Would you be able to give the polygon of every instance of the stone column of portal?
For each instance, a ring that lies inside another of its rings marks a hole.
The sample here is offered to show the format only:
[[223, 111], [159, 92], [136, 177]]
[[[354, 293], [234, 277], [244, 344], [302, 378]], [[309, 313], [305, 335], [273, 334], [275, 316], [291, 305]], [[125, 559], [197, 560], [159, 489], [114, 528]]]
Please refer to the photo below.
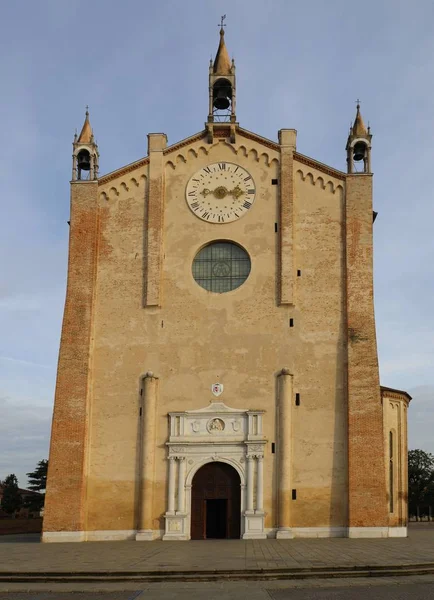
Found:
[[178, 483], [178, 500], [177, 511], [182, 514], [185, 510], [185, 479], [186, 465], [186, 461], [184, 457], [180, 457], [179, 460]]
[[175, 457], [169, 457], [169, 468], [168, 491], [168, 507], [167, 512], [174, 515], [175, 509], [175, 480], [176, 476], [175, 472], [176, 470], [176, 466]]
[[293, 534], [291, 528], [290, 509], [291, 497], [291, 444], [292, 440], [291, 429], [291, 418], [293, 378], [288, 369], [283, 368], [278, 377], [279, 411], [278, 454], [278, 529], [276, 535], [278, 539], [292, 538]]
[[246, 512], [253, 512], [253, 457], [247, 457], [247, 495]]
[[256, 512], [263, 512], [263, 457], [258, 455], [257, 462], [257, 478], [256, 485], [257, 483], [256, 496]]
[[154, 474], [155, 448], [155, 418], [158, 384], [158, 378], [154, 376], [152, 372], [148, 372], [143, 381], [142, 410], [141, 443], [141, 482], [139, 529], [136, 535], [136, 540], [153, 540], [153, 496]]

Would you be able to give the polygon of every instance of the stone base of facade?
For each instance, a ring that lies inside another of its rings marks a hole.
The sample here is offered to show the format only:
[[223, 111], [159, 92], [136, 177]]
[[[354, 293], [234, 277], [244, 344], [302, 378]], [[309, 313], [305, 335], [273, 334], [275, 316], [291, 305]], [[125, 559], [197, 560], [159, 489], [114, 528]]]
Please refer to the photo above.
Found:
[[81, 542], [85, 541], [85, 531], [62, 531], [60, 532], [43, 532], [42, 534], [41, 541], [45, 543], [50, 543]]
[[389, 527], [388, 533], [388, 537], [408, 537], [407, 525], [403, 527]]
[[97, 541], [107, 541], [130, 540], [134, 539], [136, 535], [136, 530], [97, 530], [93, 531], [60, 532], [43, 532], [41, 541], [45, 543], [72, 542]]
[[348, 533], [348, 527], [313, 527], [307, 528], [299, 527], [295, 527], [291, 529], [293, 530], [294, 538], [335, 538], [337, 537], [342, 538], [347, 537]]
[[[407, 527], [356, 527], [352, 528], [342, 527], [311, 527], [307, 528], [299, 527], [277, 529], [273, 528], [263, 528], [263, 515], [246, 515], [246, 522], [250, 528], [242, 535], [242, 539], [283, 539], [306, 538], [346, 538], [404, 538], [408, 536]], [[41, 541], [45, 543], [69, 543], [91, 541], [115, 541], [126, 540], [147, 541], [161, 540], [170, 541], [187, 541], [191, 538], [187, 533], [178, 528], [177, 524], [170, 526], [170, 522], [176, 523], [176, 519], [180, 520], [181, 515], [170, 515], [170, 519], [166, 523], [166, 531], [158, 530], [146, 530], [142, 531], [130, 530], [114, 530], [43, 532]]]
[[135, 540], [138, 541], [152, 541], [157, 538], [156, 537], [154, 530], [138, 530], [135, 536]]
[[294, 538], [294, 534], [292, 528], [282, 528], [284, 527], [280, 528], [276, 531], [276, 539], [292, 539]]
[[385, 538], [389, 537], [389, 527], [348, 527], [348, 538]]

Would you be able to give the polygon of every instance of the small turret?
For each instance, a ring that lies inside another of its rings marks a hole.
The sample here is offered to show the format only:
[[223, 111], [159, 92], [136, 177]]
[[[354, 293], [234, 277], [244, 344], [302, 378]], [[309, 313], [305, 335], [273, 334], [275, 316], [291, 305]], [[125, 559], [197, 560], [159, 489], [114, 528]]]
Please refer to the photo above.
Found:
[[98, 147], [95, 141], [92, 128], [90, 124], [88, 106], [86, 109], [85, 120], [80, 135], [75, 134], [73, 144], [73, 158], [72, 181], [92, 181], [98, 179], [99, 159]]
[[[360, 101], [357, 99], [357, 110], [354, 123], [350, 129], [346, 147], [347, 155], [347, 171], [351, 174], [359, 172], [366, 173], [371, 173], [371, 142], [372, 136], [370, 132], [370, 128], [365, 126], [360, 110]], [[356, 171], [356, 163], [362, 162], [363, 160], [363, 171]]]

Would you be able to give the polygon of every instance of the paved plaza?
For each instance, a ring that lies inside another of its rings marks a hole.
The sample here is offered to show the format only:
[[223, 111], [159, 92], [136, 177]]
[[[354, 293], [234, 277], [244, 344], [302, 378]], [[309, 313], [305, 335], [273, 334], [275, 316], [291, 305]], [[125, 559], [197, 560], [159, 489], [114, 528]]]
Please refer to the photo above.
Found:
[[362, 539], [335, 538], [331, 539], [259, 540], [220, 540], [177, 542], [139, 542], [133, 541], [39, 544], [36, 536], [1, 536], [0, 541], [0, 578], [8, 574], [31, 573], [53, 573], [110, 574], [161, 574], [165, 575], [187, 573], [191, 574], [220, 573], [249, 572], [256, 570], [304, 571], [312, 576], [319, 570], [404, 567], [430, 565], [434, 570], [434, 523], [411, 525], [408, 538]]

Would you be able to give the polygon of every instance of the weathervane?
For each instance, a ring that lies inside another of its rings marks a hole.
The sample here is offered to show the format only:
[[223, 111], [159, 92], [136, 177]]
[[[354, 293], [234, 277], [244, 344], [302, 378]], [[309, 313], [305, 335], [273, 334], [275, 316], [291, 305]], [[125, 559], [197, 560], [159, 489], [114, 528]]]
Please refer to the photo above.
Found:
[[220, 26], [221, 30], [223, 30], [223, 26], [224, 27], [227, 25], [225, 24], [224, 23], [225, 18], [226, 20], [226, 15], [223, 15], [221, 18], [221, 22], [219, 26]]

